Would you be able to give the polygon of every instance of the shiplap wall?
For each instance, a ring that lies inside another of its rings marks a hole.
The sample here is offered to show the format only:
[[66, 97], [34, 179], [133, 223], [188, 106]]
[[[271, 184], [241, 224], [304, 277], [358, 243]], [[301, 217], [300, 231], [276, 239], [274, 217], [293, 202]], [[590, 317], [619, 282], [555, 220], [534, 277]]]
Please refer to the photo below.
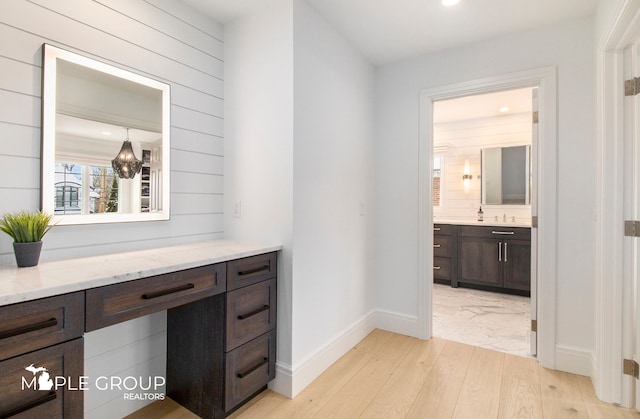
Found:
[[[0, 69], [0, 188], [4, 198], [0, 201], [0, 212], [38, 208], [40, 191], [40, 133], [41, 49], [44, 42], [171, 84], [171, 189], [171, 220], [164, 222], [78, 226], [61, 226], [53, 229], [45, 239], [42, 260], [97, 254], [222, 237], [223, 111], [223, 94], [222, 27], [179, 2], [164, 0], [67, 0], [60, 2], [41, 0], [3, 0], [0, 4]], [[0, 263], [12, 263], [11, 241], [7, 237], [0, 237]]]
[[[169, 221], [157, 222], [55, 227], [46, 237], [41, 260], [88, 256], [223, 237], [223, 27], [176, 0], [1, 0], [0, 5], [0, 208], [0, 213], [23, 209], [38, 210], [40, 199], [41, 48], [44, 42], [171, 84], [171, 217]], [[93, 375], [132, 374], [146, 376], [164, 373], [165, 312], [85, 335], [87, 372]], [[86, 418], [119, 418], [140, 406], [140, 402], [124, 401], [121, 394], [88, 390], [85, 395]], [[0, 238], [0, 264], [14, 264], [11, 240], [3, 234]]]
[[[532, 131], [531, 117], [529, 113], [518, 114], [434, 124], [434, 147], [446, 147], [446, 151], [434, 154], [443, 157], [441, 203], [441, 207], [434, 207], [434, 217], [450, 220], [471, 220], [476, 219], [481, 197], [481, 168], [480, 149], [485, 148], [530, 144]], [[530, 206], [483, 206], [485, 220], [494, 219], [497, 215], [501, 221], [504, 214], [510, 222], [514, 215], [517, 221], [529, 221], [531, 217]], [[465, 161], [469, 161], [470, 173], [474, 178], [470, 180], [469, 191], [465, 192], [462, 177], [464, 171]]]

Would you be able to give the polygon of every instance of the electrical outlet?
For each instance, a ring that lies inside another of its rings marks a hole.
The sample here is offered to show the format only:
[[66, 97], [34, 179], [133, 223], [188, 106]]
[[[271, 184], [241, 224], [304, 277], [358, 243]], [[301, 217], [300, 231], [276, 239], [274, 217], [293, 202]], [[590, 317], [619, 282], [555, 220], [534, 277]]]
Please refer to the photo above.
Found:
[[359, 205], [359, 214], [360, 216], [364, 216], [365, 214], [365, 206], [364, 202], [361, 201]]
[[240, 218], [241, 216], [241, 202], [240, 200], [235, 203], [234, 208], [233, 216], [236, 218]]

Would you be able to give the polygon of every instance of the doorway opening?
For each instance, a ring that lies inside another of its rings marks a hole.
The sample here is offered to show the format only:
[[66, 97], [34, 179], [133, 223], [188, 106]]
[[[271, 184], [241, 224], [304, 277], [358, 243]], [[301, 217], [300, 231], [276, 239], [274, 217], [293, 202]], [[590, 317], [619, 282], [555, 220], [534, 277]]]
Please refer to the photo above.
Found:
[[[555, 368], [555, 341], [557, 242], [557, 163], [557, 124], [556, 67], [548, 67], [540, 69], [470, 81], [422, 90], [420, 94], [419, 163], [419, 202], [418, 265], [419, 279], [417, 283], [418, 315], [418, 336], [426, 340], [433, 335], [433, 282], [434, 278], [433, 247], [433, 223], [434, 209], [433, 205], [434, 107], [437, 102], [464, 97], [524, 88], [537, 88], [538, 98], [538, 120], [537, 133], [539, 140], [536, 147], [531, 147], [531, 162], [532, 176], [541, 193], [531, 192], [532, 225], [531, 248], [536, 250], [536, 258], [531, 267], [533, 278], [544, 278], [531, 285], [534, 291], [535, 301], [531, 301], [531, 306], [535, 308], [537, 328], [533, 341], [537, 343], [537, 358], [542, 367]], [[507, 250], [510, 256], [515, 248], [509, 244]], [[464, 180], [460, 172], [460, 183]]]
[[526, 87], [438, 101], [434, 103], [433, 120], [433, 221], [434, 225], [432, 310], [433, 336], [522, 356], [535, 356], [536, 343], [531, 338], [531, 318], [535, 319], [535, 283], [532, 279], [536, 253], [531, 244], [532, 203], [536, 202], [537, 179], [533, 176], [532, 159], [537, 149], [537, 122], [532, 118], [537, 109], [537, 87]]

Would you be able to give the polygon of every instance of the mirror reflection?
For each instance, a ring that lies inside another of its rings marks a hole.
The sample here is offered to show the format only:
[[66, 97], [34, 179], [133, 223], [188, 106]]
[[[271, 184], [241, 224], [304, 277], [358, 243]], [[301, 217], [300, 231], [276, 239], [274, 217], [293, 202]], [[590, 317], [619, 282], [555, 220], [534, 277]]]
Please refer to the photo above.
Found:
[[74, 224], [158, 220], [169, 219], [169, 103], [169, 85], [48, 45], [44, 45], [42, 192], [42, 208], [55, 215], [57, 224]]
[[530, 162], [530, 145], [486, 148], [481, 150], [482, 205], [530, 205], [530, 187], [531, 183]]

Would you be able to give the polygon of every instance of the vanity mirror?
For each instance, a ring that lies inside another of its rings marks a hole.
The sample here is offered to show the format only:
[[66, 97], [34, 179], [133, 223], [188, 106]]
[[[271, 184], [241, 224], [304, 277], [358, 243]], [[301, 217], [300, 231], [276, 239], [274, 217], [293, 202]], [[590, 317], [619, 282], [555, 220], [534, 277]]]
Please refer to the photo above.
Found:
[[487, 148], [481, 150], [481, 187], [482, 205], [530, 205], [531, 173], [530, 168], [531, 154], [531, 145], [518, 146]]
[[[55, 215], [53, 221], [57, 225], [166, 220], [170, 217], [170, 89], [167, 84], [46, 44], [43, 48], [42, 131], [42, 209]], [[128, 165], [125, 155], [140, 162]]]

